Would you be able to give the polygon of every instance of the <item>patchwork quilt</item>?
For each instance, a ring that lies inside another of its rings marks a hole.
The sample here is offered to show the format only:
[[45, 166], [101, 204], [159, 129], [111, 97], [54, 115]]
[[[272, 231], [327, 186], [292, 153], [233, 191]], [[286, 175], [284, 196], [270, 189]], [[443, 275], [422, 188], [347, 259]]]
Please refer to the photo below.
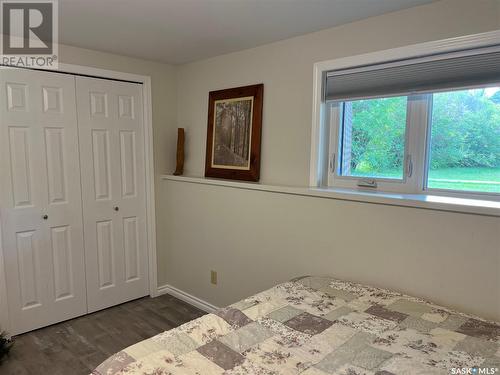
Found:
[[93, 371], [93, 375], [137, 374], [172, 375], [180, 374], [225, 375], [255, 374], [260, 375], [296, 374], [309, 375], [342, 374], [350, 375], [431, 374], [500, 374], [500, 324], [487, 321], [438, 306], [419, 299], [391, 291], [325, 277], [305, 277], [284, 283], [258, 294], [127, 348], [112, 356]]

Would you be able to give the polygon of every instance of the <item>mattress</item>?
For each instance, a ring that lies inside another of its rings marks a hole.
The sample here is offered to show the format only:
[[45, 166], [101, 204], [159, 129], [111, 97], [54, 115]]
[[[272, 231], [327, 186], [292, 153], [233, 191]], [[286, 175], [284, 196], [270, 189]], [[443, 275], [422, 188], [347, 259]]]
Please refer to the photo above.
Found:
[[372, 375], [409, 374], [500, 374], [500, 324], [447, 309], [416, 298], [391, 291], [325, 277], [303, 277], [277, 286], [129, 347], [112, 356], [92, 372], [96, 375], [133, 374], [179, 374], [224, 375], [255, 374], [263, 375], [286, 374], [320, 375], [329, 374], [368, 374]]

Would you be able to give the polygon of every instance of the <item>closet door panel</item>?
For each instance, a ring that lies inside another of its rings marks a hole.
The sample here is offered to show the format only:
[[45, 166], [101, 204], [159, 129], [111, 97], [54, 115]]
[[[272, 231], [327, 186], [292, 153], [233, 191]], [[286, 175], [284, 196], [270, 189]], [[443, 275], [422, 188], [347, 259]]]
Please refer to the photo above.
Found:
[[84, 314], [86, 310], [82, 214], [75, 98], [75, 82], [73, 77], [54, 73], [7, 68], [0, 69], [0, 172], [1, 176], [0, 193], [3, 248], [11, 329], [11, 333], [19, 333]]
[[33, 135], [29, 127], [25, 126], [10, 126], [8, 129], [8, 147], [10, 160], [13, 206], [17, 208], [24, 207], [28, 207], [34, 204], [33, 200], [32, 179], [32, 174], [33, 162], [30, 147], [30, 139]]
[[86, 251], [87, 288], [89, 311], [97, 310], [147, 295], [147, 257], [145, 213], [145, 179], [141, 96], [142, 86], [137, 84], [77, 77], [77, 94], [80, 147], [82, 154], [82, 161], [84, 216]]
[[119, 82], [113, 82], [113, 88], [118, 104], [118, 109], [116, 125], [118, 132], [120, 166], [119, 170], [120, 192], [120, 209], [119, 213], [120, 221], [119, 231], [122, 238], [123, 246], [124, 288], [129, 296], [148, 295], [148, 262], [146, 230], [145, 168], [145, 160], [142, 99], [142, 85]]
[[41, 113], [38, 117], [43, 129], [39, 142], [43, 144], [44, 181], [45, 185], [44, 212], [48, 219], [42, 220], [46, 233], [50, 274], [50, 297], [53, 302], [51, 312], [53, 318], [59, 321], [87, 313], [85, 274], [85, 260], [83, 231], [78, 134], [76, 112], [75, 77], [53, 73], [47, 73], [39, 77], [40, 87]]
[[55, 300], [58, 301], [74, 297], [74, 291], [72, 253], [71, 226], [67, 225], [55, 227], [51, 227], [50, 237], [50, 241], [52, 253], [54, 276]]

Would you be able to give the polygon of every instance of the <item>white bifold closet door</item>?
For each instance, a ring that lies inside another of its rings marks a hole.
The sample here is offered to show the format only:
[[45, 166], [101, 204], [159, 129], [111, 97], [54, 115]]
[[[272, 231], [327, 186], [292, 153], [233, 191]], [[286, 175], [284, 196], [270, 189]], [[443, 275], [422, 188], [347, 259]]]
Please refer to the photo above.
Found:
[[11, 334], [17, 334], [58, 322], [147, 295], [148, 291], [145, 184], [145, 160], [142, 97], [142, 85], [56, 73], [22, 69], [0, 68], [0, 238], [5, 269], [0, 271], [0, 277], [5, 276]]
[[82, 77], [76, 77], [77, 110], [81, 159], [84, 229], [86, 257], [87, 300], [89, 313], [94, 311], [147, 295], [148, 291], [145, 184], [144, 139], [142, 105], [142, 86], [138, 84]]
[[17, 334], [87, 313], [82, 222], [82, 209], [75, 95], [75, 78], [70, 75], [20, 69], [0, 68], [0, 206], [2, 247], [3, 251], [11, 334]]

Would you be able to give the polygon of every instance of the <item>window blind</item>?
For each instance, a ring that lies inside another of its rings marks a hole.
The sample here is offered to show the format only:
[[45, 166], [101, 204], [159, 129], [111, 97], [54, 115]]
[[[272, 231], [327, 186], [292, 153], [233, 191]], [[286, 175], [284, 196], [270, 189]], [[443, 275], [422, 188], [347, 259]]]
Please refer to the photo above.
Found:
[[385, 96], [438, 90], [500, 82], [500, 51], [453, 57], [439, 56], [432, 60], [420, 59], [407, 60], [402, 62], [395, 62], [327, 72], [325, 88], [325, 100], [344, 100], [368, 97]]

